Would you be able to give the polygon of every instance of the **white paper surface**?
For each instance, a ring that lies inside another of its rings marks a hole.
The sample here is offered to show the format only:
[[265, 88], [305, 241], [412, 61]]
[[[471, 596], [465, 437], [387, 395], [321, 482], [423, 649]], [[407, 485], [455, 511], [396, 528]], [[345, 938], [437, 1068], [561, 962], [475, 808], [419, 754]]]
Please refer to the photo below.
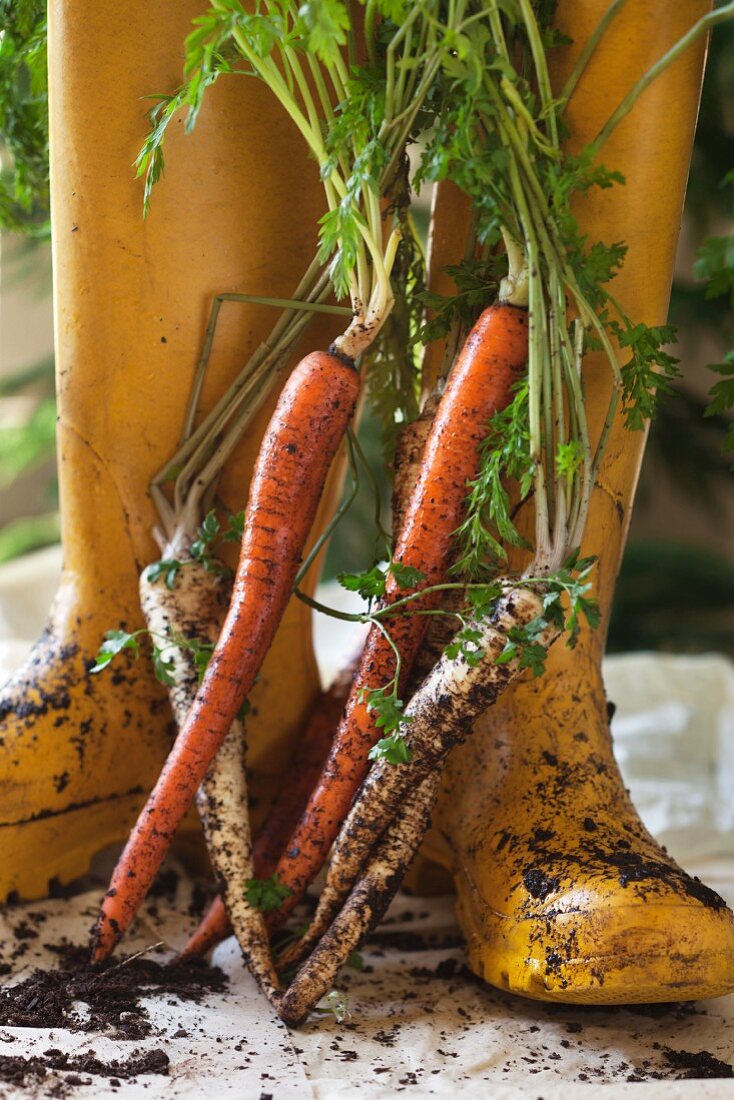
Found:
[[[269, 1092], [284, 1100], [299, 1100], [310, 1093], [304, 1071], [293, 1050], [289, 1034], [260, 995], [252, 979], [244, 969], [236, 946], [231, 940], [220, 947], [218, 963], [233, 977], [226, 992], [208, 993], [199, 1005], [170, 994], [142, 999], [153, 1026], [153, 1034], [142, 1039], [122, 1040], [57, 1028], [43, 1029], [0, 1027], [0, 1055], [40, 1055], [51, 1047], [77, 1056], [93, 1049], [101, 1060], [128, 1060], [134, 1051], [163, 1048], [171, 1061], [170, 1076], [142, 1075], [135, 1082], [125, 1081], [115, 1090], [105, 1078], [94, 1076], [89, 1086], [74, 1089], [73, 1096], [146, 1098], [220, 1096], [258, 1096]], [[14, 963], [14, 971], [8, 982], [22, 980], [38, 967], [56, 968], [59, 957], [44, 947], [65, 940], [81, 945], [87, 942], [89, 928], [97, 913], [101, 893], [98, 889], [67, 900], [55, 900], [8, 908], [0, 918], [0, 957], [10, 958], [15, 940], [13, 929], [22, 922], [25, 909], [47, 915], [37, 940], [31, 940], [26, 954]], [[126, 938], [125, 953], [134, 953], [160, 941], [178, 943], [195, 922], [186, 916], [191, 898], [190, 883], [181, 880], [175, 900], [155, 899], [156, 917], [146, 913]], [[38, 1088], [12, 1088], [0, 1082], [0, 1098], [52, 1093], [54, 1079], [63, 1081], [69, 1074], [51, 1073]], [[188, 1032], [186, 1037], [175, 1036], [181, 1030]], [[90, 1075], [72, 1071], [86, 1080]]]

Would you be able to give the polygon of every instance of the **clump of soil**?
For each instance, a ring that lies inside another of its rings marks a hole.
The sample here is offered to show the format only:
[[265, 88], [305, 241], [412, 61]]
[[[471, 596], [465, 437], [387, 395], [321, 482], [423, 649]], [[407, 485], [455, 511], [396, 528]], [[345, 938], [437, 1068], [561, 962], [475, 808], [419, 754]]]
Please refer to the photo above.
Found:
[[675, 1074], [676, 1079], [709, 1079], [734, 1078], [734, 1067], [730, 1064], [722, 1061], [707, 1051], [692, 1052], [683, 1050], [673, 1050], [669, 1048], [663, 1048], [663, 1053], [667, 1064], [672, 1068], [680, 1072]]
[[119, 1039], [138, 1040], [150, 1034], [153, 1027], [141, 998], [156, 993], [174, 994], [182, 1000], [199, 1002], [205, 993], [221, 991], [227, 984], [226, 975], [218, 968], [209, 966], [197, 959], [179, 960], [163, 965], [145, 955], [111, 959], [100, 966], [90, 966], [88, 959], [88, 948], [65, 944], [53, 949], [62, 957], [58, 970], [37, 969], [21, 982], [0, 989], [0, 1026], [39, 1028], [63, 1027], [69, 1031], [112, 1034]]
[[[0, 1081], [19, 1086], [35, 1083], [47, 1077], [50, 1072], [62, 1071], [71, 1074], [58, 1083], [69, 1085], [88, 1083], [77, 1078], [80, 1073], [127, 1081], [142, 1074], [168, 1075], [169, 1058], [161, 1048], [148, 1051], [135, 1050], [129, 1058], [121, 1060], [115, 1059], [105, 1062], [99, 1059], [93, 1049], [79, 1056], [73, 1056], [56, 1049], [49, 1049], [40, 1056], [0, 1056]], [[58, 1095], [63, 1095], [63, 1090], [58, 1090]]]

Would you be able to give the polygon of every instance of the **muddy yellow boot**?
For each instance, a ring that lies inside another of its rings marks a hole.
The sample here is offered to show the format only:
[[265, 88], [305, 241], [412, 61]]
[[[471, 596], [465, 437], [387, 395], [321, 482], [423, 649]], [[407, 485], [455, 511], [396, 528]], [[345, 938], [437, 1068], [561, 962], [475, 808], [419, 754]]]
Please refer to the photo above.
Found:
[[[175, 450], [212, 296], [224, 290], [289, 298], [313, 256], [322, 194], [317, 169], [306, 157], [302, 140], [268, 91], [256, 81], [223, 80], [210, 93], [195, 132], [184, 139], [183, 122], [171, 127], [165, 178], [157, 188], [149, 220], [142, 220], [142, 191], [131, 166], [147, 129], [147, 95], [174, 89], [181, 80], [182, 42], [204, 0], [152, 6], [147, 0], [53, 0], [49, 5], [53, 216], [59, 417], [59, 464], [65, 569], [47, 631], [20, 672], [0, 695], [0, 901], [13, 891], [28, 899], [45, 893], [50, 879], [65, 881], [84, 872], [96, 850], [124, 838], [160, 768], [172, 733], [167, 697], [143, 660], [91, 677], [88, 672], [105, 630], [142, 627], [137, 595], [139, 569], [159, 555], [150, 534], [156, 515], [146, 492], [150, 478]], [[318, 685], [306, 608], [291, 604], [254, 696], [249, 735], [255, 792], [265, 802], [287, 744]], [[276, 320], [272, 310], [234, 304], [223, 311], [202, 403], [206, 412]], [[242, 509], [258, 439], [270, 412], [265, 408], [227, 469], [220, 496], [232, 510]], [[314, 324], [307, 337], [316, 346], [325, 346], [325, 330]]]
[[[604, 635], [644, 444], [642, 433], [628, 433], [618, 420], [595, 490], [584, 554], [598, 555], [597, 585], [605, 622], [595, 634], [586, 630], [573, 652], [559, 642], [550, 653], [546, 675], [516, 685], [487, 715], [472, 738], [452, 758], [429, 850], [453, 870], [458, 894], [458, 912], [472, 969], [492, 984], [533, 998], [583, 1003], [620, 1003], [712, 997], [734, 990], [734, 917], [714, 892], [684, 873], [647, 833], [627, 795], [613, 755], [600, 667]], [[631, 316], [653, 326], [665, 320], [678, 229], [700, 88], [703, 44], [680, 59], [642, 99], [603, 152], [606, 166], [623, 171], [627, 186], [591, 194], [579, 211], [582, 228], [592, 240], [625, 241], [630, 249], [613, 291]], [[710, 7], [706, 0], [640, 0], [623, 8], [602, 42], [574, 96], [569, 115], [574, 146], [588, 143], [631, 83]], [[557, 86], [607, 5], [605, 0], [561, 0], [558, 19], [576, 43], [557, 64]], [[592, 422], [597, 433], [608, 398], [608, 372], [589, 356], [585, 377]]]

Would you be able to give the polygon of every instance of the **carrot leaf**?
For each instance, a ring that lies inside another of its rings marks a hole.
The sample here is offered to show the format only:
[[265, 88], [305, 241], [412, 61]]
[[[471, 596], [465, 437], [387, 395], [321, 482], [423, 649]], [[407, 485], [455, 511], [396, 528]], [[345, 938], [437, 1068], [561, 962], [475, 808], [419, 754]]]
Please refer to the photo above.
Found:
[[475, 625], [466, 624], [457, 634], [451, 642], [445, 647], [444, 652], [449, 659], [455, 659], [461, 655], [469, 667], [478, 667], [484, 655], [484, 651], [479, 644], [481, 640], [481, 632]]
[[274, 875], [267, 879], [251, 878], [246, 883], [245, 898], [252, 907], [263, 913], [270, 912], [279, 909], [282, 903], [292, 892], [290, 888], [281, 882], [278, 875]]
[[190, 549], [191, 557], [205, 568], [207, 572], [220, 576], [229, 575], [230, 569], [212, 555], [213, 545], [221, 534], [220, 525], [215, 512], [211, 510], [206, 516], [197, 530], [197, 537], [192, 543]]
[[582, 465], [583, 459], [583, 452], [579, 440], [571, 440], [565, 443], [559, 443], [556, 449], [555, 466], [557, 476], [561, 479], [565, 479], [568, 491], [570, 492], [573, 480]]
[[661, 393], [672, 393], [671, 381], [680, 375], [677, 365], [678, 360], [663, 350], [664, 345], [674, 340], [676, 335], [674, 327], [667, 325], [652, 327], [641, 324], [633, 325], [626, 317], [621, 322], [609, 321], [609, 329], [616, 336], [621, 348], [630, 350], [633, 357], [621, 368], [626, 422], [629, 429], [641, 430], [649, 418], [654, 414], [657, 396]]
[[182, 566], [180, 561], [173, 559], [163, 559], [149, 565], [144, 571], [144, 578], [149, 582], [153, 584], [157, 583], [161, 580], [165, 581], [165, 586], [170, 590], [174, 589], [177, 576]]
[[403, 736], [398, 733], [394, 733], [389, 736], [381, 739], [374, 744], [368, 754], [368, 758], [373, 761], [382, 760], [389, 764], [396, 765], [410, 763], [412, 759], [412, 755], [408, 745]]
[[307, 49], [315, 54], [326, 64], [332, 64], [337, 60], [340, 49], [346, 44], [350, 21], [346, 6], [341, 0], [312, 0], [301, 5], [299, 9], [295, 26], [295, 33], [302, 36], [305, 41]]
[[153, 643], [152, 652], [152, 658], [155, 677], [162, 684], [168, 687], [175, 686], [176, 681], [173, 674], [174, 666], [174, 659], [172, 654], [164, 658], [164, 649]]
[[508, 632], [508, 639], [503, 650], [496, 659], [496, 664], [502, 665], [517, 658], [520, 669], [530, 669], [534, 677], [539, 677], [545, 670], [547, 651], [546, 645], [538, 639], [549, 623], [544, 617], [540, 616], [523, 626], [511, 628]]
[[406, 717], [403, 712], [404, 704], [396, 695], [396, 684], [393, 682], [383, 688], [366, 689], [362, 692], [361, 699], [366, 701], [367, 708], [376, 714], [375, 725], [389, 735], [399, 730], [400, 726], [411, 721], [410, 717]]
[[414, 590], [426, 579], [425, 574], [416, 568], [411, 566], [407, 566], [397, 561], [392, 561], [387, 569], [394, 577], [400, 589]]
[[524, 379], [516, 385], [514, 399], [489, 422], [487, 434], [481, 446], [481, 462], [479, 475], [469, 486], [466, 518], [456, 533], [460, 554], [454, 571], [471, 579], [483, 579], [507, 559], [505, 544], [522, 547], [528, 545], [516, 528], [512, 516], [510, 499], [506, 486], [506, 479], [513, 479], [519, 483], [519, 499], [524, 501], [531, 489], [534, 467], [530, 452], [530, 436], [528, 414], [528, 381]]
[[502, 586], [499, 582], [490, 584], [472, 585], [467, 587], [466, 594], [467, 602], [475, 617], [479, 619], [489, 615], [494, 609], [496, 601], [502, 593]]
[[342, 572], [337, 575], [337, 581], [346, 590], [356, 592], [364, 599], [371, 600], [382, 597], [385, 593], [386, 579], [386, 573], [376, 564], [369, 570], [359, 573], [350, 573]]
[[214, 650], [214, 643], [208, 642], [204, 642], [194, 639], [181, 639], [181, 641], [189, 650], [192, 656], [196, 670], [199, 684], [202, 681]]
[[[600, 623], [600, 611], [596, 598], [590, 595], [592, 584], [590, 577], [596, 563], [596, 558], [580, 558], [577, 551], [569, 559], [563, 568], [546, 579], [546, 589], [543, 600], [545, 621], [555, 625], [567, 633], [567, 644], [571, 649], [576, 645], [582, 620], [584, 618], [591, 629], [595, 629]], [[564, 610], [563, 597], [567, 601], [568, 613]]]
[[[506, 270], [506, 260], [496, 248], [486, 260], [468, 259], [457, 265], [448, 265], [444, 270], [456, 285], [457, 291], [456, 295], [443, 296], [430, 292], [420, 294], [420, 302], [431, 315], [423, 324], [417, 335], [423, 344], [428, 344], [447, 335], [454, 324], [459, 324], [468, 330], [488, 303], [496, 297], [500, 281]], [[501, 238], [497, 228], [486, 243], [497, 246]]]
[[211, 546], [219, 535], [220, 527], [215, 511], [211, 510], [205, 517], [198, 529], [197, 534], [197, 539], [192, 545], [192, 556], [198, 557], [204, 549]]
[[116, 655], [125, 649], [131, 650], [136, 659], [140, 656], [139, 636], [146, 631], [138, 630], [131, 633], [119, 629], [107, 631], [97, 655], [95, 664], [89, 669], [90, 673], [95, 674], [105, 669]]
[[231, 514], [227, 517], [227, 528], [222, 535], [222, 541], [240, 543], [244, 533], [244, 511]]

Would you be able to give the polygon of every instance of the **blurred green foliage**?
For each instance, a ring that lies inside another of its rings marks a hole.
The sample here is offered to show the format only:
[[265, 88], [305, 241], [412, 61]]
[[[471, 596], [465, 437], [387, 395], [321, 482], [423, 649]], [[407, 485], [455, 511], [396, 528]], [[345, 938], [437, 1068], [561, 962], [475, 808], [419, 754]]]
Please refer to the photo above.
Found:
[[[9, 277], [26, 290], [38, 280], [38, 253], [33, 243], [49, 237], [49, 177], [46, 39], [46, 0], [0, 0], [0, 230], [29, 237], [27, 248], [15, 251], [12, 275], [4, 263], [5, 286]], [[53, 361], [47, 359], [0, 380], [0, 398], [28, 394], [28, 414], [25, 420], [0, 429], [0, 491], [49, 463], [54, 454], [56, 413], [53, 392]], [[58, 539], [58, 516], [54, 511], [42, 516], [30, 516], [10, 522], [0, 529], [0, 562]], [[55, 479], [50, 474], [45, 494], [51, 504], [56, 496]]]
[[25, 423], [0, 429], [0, 491], [10, 485], [22, 474], [32, 472], [53, 456], [55, 441], [56, 409], [54, 397], [45, 397], [35, 404]]
[[656, 539], [634, 540], [628, 546], [616, 588], [607, 648], [610, 653], [649, 650], [690, 653], [701, 652], [726, 652], [734, 659], [734, 639], [732, 629], [734, 610], [734, 565], [729, 558], [702, 545], [691, 545]]
[[3, 156], [0, 178], [0, 228], [47, 237], [49, 226], [49, 180], [46, 33], [46, 0], [0, 0], [0, 146]]

